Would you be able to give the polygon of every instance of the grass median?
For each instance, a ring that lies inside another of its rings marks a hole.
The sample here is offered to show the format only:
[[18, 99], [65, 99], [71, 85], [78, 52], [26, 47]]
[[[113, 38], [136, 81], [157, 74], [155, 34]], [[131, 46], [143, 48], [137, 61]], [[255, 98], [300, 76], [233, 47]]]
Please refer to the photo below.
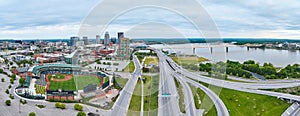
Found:
[[179, 106], [180, 110], [182, 113], [186, 113], [185, 108], [184, 100], [184, 96], [182, 88], [182, 86], [179, 81], [178, 81], [174, 78], [176, 86], [179, 96]]
[[158, 97], [159, 81], [159, 75], [154, 75], [156, 76], [143, 76], [144, 80], [145, 80], [144, 83], [144, 116], [157, 116], [158, 114]]
[[217, 116], [217, 112], [215, 106], [213, 104], [212, 100], [207, 96], [205, 92], [204, 92], [199, 88], [194, 87], [196, 86], [190, 85], [189, 85], [192, 91], [194, 98], [195, 105], [196, 109], [204, 109], [204, 114], [202, 115], [207, 116]]
[[138, 116], [140, 115], [141, 105], [141, 88], [142, 90], [141, 82], [142, 81], [138, 80], [134, 90], [131, 98], [130, 103], [127, 114], [127, 116]]
[[125, 67], [124, 72], [130, 72], [130, 73], [134, 72], [135, 68], [134, 63], [133, 61], [130, 61], [128, 65]]

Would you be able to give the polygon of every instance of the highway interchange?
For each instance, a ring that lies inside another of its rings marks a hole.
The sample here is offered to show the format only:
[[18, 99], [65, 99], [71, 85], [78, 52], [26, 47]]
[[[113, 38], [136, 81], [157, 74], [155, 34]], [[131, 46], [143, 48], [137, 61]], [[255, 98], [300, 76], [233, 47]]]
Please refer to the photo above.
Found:
[[[170, 58], [158, 50], [155, 50], [159, 59], [160, 77], [159, 85], [158, 108], [158, 116], [178, 116], [178, 115], [195, 116], [202, 115], [202, 112], [198, 109], [195, 108], [194, 97], [189, 84], [196, 87], [201, 89], [213, 102], [216, 108], [218, 116], [228, 116], [230, 115], [225, 105], [218, 95], [207, 87], [199, 83], [199, 81], [205, 83], [223, 88], [225, 88], [259, 94], [267, 95], [294, 101], [300, 101], [300, 96], [261, 90], [259, 89], [265, 89], [284, 88], [291, 87], [300, 86], [299, 80], [275, 80], [271, 81], [251, 80], [233, 77], [229, 77], [230, 79], [243, 81], [245, 82], [236, 82], [212, 78], [208, 77], [192, 72], [186, 70], [178, 65]], [[99, 109], [101, 115], [122, 116], [127, 116], [128, 110], [133, 92], [136, 84], [138, 80], [141, 76], [141, 69], [142, 67], [137, 57], [133, 53], [133, 60], [135, 69], [125, 86], [120, 93], [120, 94], [112, 109], [110, 110], [103, 110], [88, 106], [85, 105], [84, 111], [97, 113]], [[27, 114], [32, 111], [37, 113], [39, 115], [48, 115], [59, 112], [58, 116], [65, 114], [75, 115], [78, 112], [73, 112], [75, 111], [71, 109], [74, 104], [67, 104], [67, 110], [58, 110], [54, 107], [54, 103], [37, 100], [38, 101], [28, 99], [28, 104], [21, 106], [21, 111], [22, 113], [18, 113], [16, 109], [18, 108], [19, 103], [17, 102], [20, 98], [19, 96], [15, 95], [13, 89], [11, 91], [15, 97], [16, 100], [13, 100], [12, 107], [6, 107], [3, 105], [0, 106], [1, 109], [0, 116], [5, 115], [21, 115], [25, 113]], [[179, 97], [175, 82], [175, 78], [179, 82], [182, 87], [184, 96], [185, 112], [187, 113], [181, 113], [179, 106]], [[295, 104], [293, 107], [288, 109], [287, 112], [295, 116], [300, 115], [300, 110], [299, 105], [295, 106]], [[39, 109], [34, 106], [36, 104], [42, 104], [48, 106], [43, 110]], [[9, 99], [7, 95], [2, 95], [4, 90], [5, 89], [1, 89], [1, 100]], [[2, 84], [2, 88], [6, 88], [9, 84]], [[8, 70], [4, 70], [6, 73], [12, 73]], [[1, 76], [4, 77], [8, 80], [9, 78], [4, 75]], [[18, 85], [14, 84], [12, 88], [14, 88]], [[144, 115], [142, 111], [140, 115]]]
[[[159, 59], [164, 59], [170, 63], [169, 67], [174, 69], [172, 70], [185, 78], [186, 81], [194, 85], [196, 85], [197, 84], [199, 88], [201, 88], [201, 84], [197, 83], [200, 81], [208, 84], [235, 90], [266, 95], [273, 96], [278, 98], [282, 98], [290, 100], [299, 101], [300, 101], [300, 97], [295, 95], [280, 93], [268, 91], [258, 90], [259, 89], [264, 89], [283, 88], [299, 86], [300, 84], [297, 80], [280, 80], [263, 82], [259, 81], [260, 82], [246, 83], [238, 82], [234, 82], [218, 79], [211, 78], [190, 72], [185, 69], [182, 68], [175, 63], [172, 59], [165, 55], [160, 51], [157, 50], [156, 52], [158, 55]], [[215, 102], [214, 103], [217, 109], [218, 115], [220, 116], [229, 115], [225, 105], [220, 100], [219, 104]], [[213, 96], [209, 96], [209, 93], [205, 92], [213, 101], [217, 101], [217, 99], [214, 99]], [[201, 89], [204, 91], [206, 90]], [[214, 96], [217, 97], [218, 99], [218, 96]], [[222, 104], [224, 105], [219, 105]]]

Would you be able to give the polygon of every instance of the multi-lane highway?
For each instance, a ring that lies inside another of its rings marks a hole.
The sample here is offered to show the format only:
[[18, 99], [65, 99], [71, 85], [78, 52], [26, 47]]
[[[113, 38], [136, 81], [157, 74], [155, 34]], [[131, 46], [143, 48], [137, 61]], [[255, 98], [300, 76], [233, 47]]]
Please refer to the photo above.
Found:
[[126, 116], [132, 95], [136, 84], [138, 79], [141, 75], [141, 66], [138, 59], [135, 55], [133, 55], [133, 59], [135, 68], [135, 70], [132, 74], [131, 78], [130, 78], [125, 86], [121, 92], [119, 97], [114, 105], [113, 109], [111, 113], [112, 116]]
[[199, 88], [204, 92], [205, 92], [208, 97], [212, 100], [217, 110], [217, 112], [218, 116], [229, 116], [229, 113], [225, 105], [221, 99], [212, 91], [208, 88], [190, 79], [186, 78], [183, 78], [189, 83], [190, 83], [195, 86]]
[[[186, 108], [186, 115], [188, 116], [192, 116], [201, 115], [203, 114], [197, 114], [197, 113], [194, 102], [193, 96], [190, 88], [187, 84], [187, 82], [192, 84], [194, 86], [199, 88], [207, 94], [213, 102], [214, 103], [217, 110], [217, 114], [220, 116], [229, 116], [228, 110], [227, 109], [225, 105], [222, 101], [214, 92], [202, 85], [198, 83], [175, 72], [171, 69], [174, 69], [174, 66], [173, 68], [169, 65], [165, 65], [169, 70], [167, 71], [172, 71], [175, 78], [180, 82], [182, 86], [185, 91], [183, 92], [185, 93], [184, 96]], [[166, 56], [165, 58], [163, 54], [158, 54], [159, 58], [160, 58], [160, 62], [166, 62]]]
[[[169, 65], [173, 68], [174, 72], [175, 72], [181, 75], [190, 83], [199, 84], [198, 81], [204, 82], [213, 85], [226, 88], [253, 93], [266, 95], [273, 96], [278, 98], [282, 98], [290, 100], [300, 101], [300, 96], [293, 95], [289, 94], [280, 93], [268, 91], [260, 90], [258, 89], [268, 89], [281, 88], [285, 88], [299, 86], [300, 84], [296, 82], [299, 80], [280, 80], [264, 82], [254, 82], [250, 83], [234, 82], [218, 79], [208, 77], [204, 76], [191, 72], [188, 71], [177, 65], [172, 59], [165, 55], [160, 51], [155, 51], [157, 52], [159, 57], [163, 57], [167, 60], [169, 61]], [[219, 103], [218, 107], [218, 103], [213, 103], [216, 105], [217, 109], [222, 107]], [[214, 99], [213, 96], [210, 96], [211, 99]], [[219, 113], [218, 111], [218, 115], [220, 115]]]
[[185, 80], [183, 79], [182, 78], [182, 77], [175, 73], [174, 76], [180, 83], [182, 86], [184, 95], [184, 99], [186, 115], [189, 116], [199, 116], [196, 114], [198, 114], [196, 109], [194, 99], [193, 94], [189, 86]]
[[179, 115], [180, 113], [178, 98], [178, 95], [175, 83], [172, 76], [171, 77], [170, 71], [165, 71], [169, 69], [166, 68], [166, 63], [163, 59], [159, 59], [160, 75], [159, 92], [158, 105], [159, 103], [158, 114], [160, 116], [172, 116]]

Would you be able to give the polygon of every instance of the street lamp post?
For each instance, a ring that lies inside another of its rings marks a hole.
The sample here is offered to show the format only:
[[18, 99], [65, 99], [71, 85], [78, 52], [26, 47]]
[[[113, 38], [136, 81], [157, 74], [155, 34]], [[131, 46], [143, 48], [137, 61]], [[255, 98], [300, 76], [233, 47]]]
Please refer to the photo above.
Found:
[[20, 98], [19, 105], [19, 113], [21, 113], [21, 100]]

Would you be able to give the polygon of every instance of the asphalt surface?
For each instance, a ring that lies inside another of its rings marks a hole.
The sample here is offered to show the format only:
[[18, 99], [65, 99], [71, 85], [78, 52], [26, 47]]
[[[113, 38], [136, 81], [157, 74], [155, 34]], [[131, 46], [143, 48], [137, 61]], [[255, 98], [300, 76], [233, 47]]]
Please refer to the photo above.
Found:
[[[269, 91], [259, 90], [260, 89], [266, 89], [285, 88], [298, 86], [300, 85], [297, 81], [293, 80], [277, 80], [272, 82], [262, 83], [261, 82], [255, 83], [250, 83], [234, 82], [223, 80], [208, 77], [204, 76], [191, 72], [188, 71], [179, 66], [171, 59], [160, 51], [156, 51], [156, 52], [161, 55], [157, 55], [160, 57], [163, 57], [168, 60], [175, 71], [176, 72], [181, 75], [184, 76], [189, 83], [199, 84], [198, 81], [204, 82], [213, 85], [230, 89], [247, 92], [272, 96], [279, 98], [281, 98], [291, 100], [300, 101], [300, 96], [293, 95], [289, 94], [273, 92]], [[218, 107], [218, 103], [213, 103], [215, 104], [217, 109], [224, 109], [220, 103]], [[218, 115], [224, 116], [220, 114], [225, 112], [225, 109], [222, 113], [218, 111]], [[296, 111], [297, 116], [300, 112], [300, 111]], [[211, 99], [214, 99], [213, 96], [210, 96]]]
[[135, 71], [132, 73], [131, 77], [128, 81], [125, 86], [120, 93], [120, 95], [117, 100], [113, 107], [111, 114], [111, 116], [126, 116], [130, 102], [134, 89], [138, 79], [141, 75], [141, 67], [138, 58], [134, 55], [133, 54], [133, 59], [135, 67]]
[[167, 70], [166, 65], [167, 65], [165, 61], [163, 59], [159, 59], [160, 75], [159, 92], [158, 105], [159, 103], [158, 114], [160, 116], [176, 116], [180, 115], [179, 103], [178, 99], [178, 95], [175, 83], [173, 79], [173, 76], [171, 76], [170, 71], [165, 71]]
[[187, 83], [185, 79], [182, 78], [182, 77], [175, 73], [174, 76], [180, 83], [182, 85], [184, 97], [185, 106], [186, 116], [198, 116], [198, 112], [195, 106], [194, 97], [190, 87]]
[[[174, 74], [178, 80], [184, 81], [190, 83], [195, 86], [199, 88], [207, 94], [208, 96], [213, 102], [217, 110], [217, 112], [218, 116], [229, 116], [228, 110], [227, 109], [225, 105], [222, 101], [214, 92], [202, 85], [195, 81], [185, 77], [180, 77], [179, 74], [175, 74], [178, 72], [173, 70]], [[195, 116], [194, 115], [195, 110], [193, 110], [195, 106], [193, 103], [193, 105], [189, 104], [187, 108], [188, 109], [187, 112], [188, 112], [187, 115], [191, 116]], [[160, 60], [160, 62], [165, 62], [168, 57], [163, 54], [159, 51], [156, 51], [158, 56]], [[176, 66], [171, 66], [167, 64], [168, 65], [163, 65], [166, 66], [170, 69], [168, 70], [172, 70], [172, 67], [174, 68], [173, 69], [177, 69], [178, 67]], [[190, 95], [189, 94], [185, 94], [185, 99], [189, 99]], [[184, 88], [184, 86], [186, 84], [182, 84]], [[198, 114], [201, 115], [203, 114]], [[172, 63], [171, 61], [170, 63]]]

